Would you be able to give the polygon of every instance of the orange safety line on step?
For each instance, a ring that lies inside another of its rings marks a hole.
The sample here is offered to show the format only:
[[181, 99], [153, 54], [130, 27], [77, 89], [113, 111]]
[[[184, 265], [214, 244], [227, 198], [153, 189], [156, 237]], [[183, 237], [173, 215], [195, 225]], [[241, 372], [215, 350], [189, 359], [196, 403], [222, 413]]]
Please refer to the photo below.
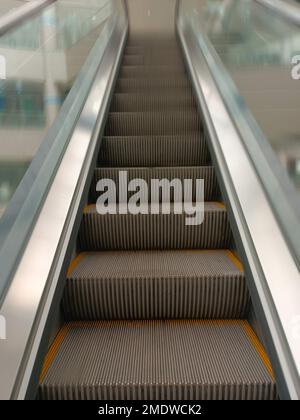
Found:
[[240, 260], [238, 258], [232, 251], [228, 250], [227, 249], [226, 253], [229, 258], [239, 270], [243, 273], [244, 273], [244, 269], [242, 264]]
[[213, 201], [215, 202], [210, 202], [213, 204], [217, 206], [221, 209], [226, 209], [225, 204], [221, 202]]
[[57, 354], [59, 349], [67, 334], [70, 328], [70, 324], [65, 324], [62, 328], [57, 335], [48, 352], [45, 359], [41, 374], [39, 380], [40, 383], [42, 383], [49, 369]]
[[80, 262], [87, 254], [86, 252], [79, 254], [71, 263], [67, 272], [67, 275], [68, 277], [71, 276], [71, 275], [76, 267], [77, 267]]
[[274, 380], [275, 378], [274, 372], [269, 358], [263, 346], [259, 340], [257, 336], [247, 321], [243, 321], [242, 324], [244, 329], [252, 344], [261, 358], [272, 379]]
[[86, 206], [85, 205], [83, 212], [84, 214], [88, 213], [88, 211], [93, 209], [97, 206], [95, 204], [91, 204]]

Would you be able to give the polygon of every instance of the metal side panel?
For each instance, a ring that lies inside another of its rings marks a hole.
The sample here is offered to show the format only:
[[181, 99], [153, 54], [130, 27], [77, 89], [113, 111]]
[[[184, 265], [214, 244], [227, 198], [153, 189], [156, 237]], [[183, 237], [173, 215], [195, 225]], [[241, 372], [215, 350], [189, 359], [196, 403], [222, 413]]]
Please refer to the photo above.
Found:
[[48, 194], [10, 287], [1, 308], [1, 314], [6, 318], [9, 337], [0, 344], [0, 399], [23, 399], [35, 394], [28, 394], [29, 386], [37, 386], [37, 374], [42, 364], [43, 350], [47, 351], [45, 344], [49, 340], [47, 326], [51, 312], [56, 305], [60, 287], [62, 292], [63, 282], [59, 282], [61, 273], [66, 268], [70, 242], [78, 228], [78, 218], [84, 205], [83, 200], [87, 196], [89, 184], [93, 173], [93, 164], [96, 160], [99, 147], [99, 133], [102, 133], [116, 78], [127, 36], [128, 28], [127, 18], [125, 14], [115, 19], [112, 35], [101, 62], [89, 96], [74, 129], [73, 134]]
[[256, 311], [263, 326], [267, 347], [276, 376], [281, 399], [300, 399], [300, 343], [296, 328], [299, 319], [300, 281], [299, 272], [263, 188], [234, 123], [230, 117], [225, 103], [220, 94], [205, 57], [191, 28], [180, 15], [178, 22], [178, 33], [200, 107], [204, 116], [211, 141], [209, 145], [231, 221], [239, 252], [243, 259], [248, 284]]

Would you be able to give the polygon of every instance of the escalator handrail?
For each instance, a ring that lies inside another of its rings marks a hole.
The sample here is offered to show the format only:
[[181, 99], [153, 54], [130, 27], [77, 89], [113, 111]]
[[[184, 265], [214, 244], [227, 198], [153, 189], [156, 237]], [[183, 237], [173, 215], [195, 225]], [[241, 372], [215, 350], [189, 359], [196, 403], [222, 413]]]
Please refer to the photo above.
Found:
[[[106, 38], [102, 32], [83, 67], [79, 77], [60, 111], [51, 134], [53, 144], [49, 151], [44, 148], [39, 149], [40, 160], [45, 159], [41, 169], [45, 172], [40, 183], [32, 187], [40, 193], [39, 202], [27, 196], [27, 208], [25, 214], [30, 216], [30, 224], [22, 212], [20, 217], [26, 227], [26, 231], [20, 240], [20, 247], [14, 254], [14, 274], [8, 273], [7, 286], [0, 302], [0, 316], [7, 321], [7, 340], [1, 341], [0, 352], [0, 399], [23, 399], [27, 397], [33, 383], [37, 384], [38, 373], [37, 364], [42, 362], [39, 356], [41, 349], [47, 340], [48, 328], [53, 308], [58, 308], [57, 298], [63, 283], [59, 281], [67, 263], [66, 250], [74, 237], [80, 221], [79, 216], [84, 205], [85, 189], [90, 177], [99, 142], [99, 134], [104, 127], [107, 112], [128, 30], [128, 20], [123, 0], [113, 1], [114, 11], [106, 24]], [[86, 93], [80, 88], [80, 84], [88, 78], [88, 85], [85, 85]], [[35, 214], [30, 214], [30, 202], [35, 208]], [[76, 99], [81, 100], [81, 104], [76, 103]], [[52, 164], [47, 166], [47, 159]]]
[[42, 9], [55, 2], [57, 0], [35, 0], [35, 1], [22, 5], [0, 17], [0, 35], [8, 31], [33, 15], [37, 13]]
[[[223, 195], [228, 209], [239, 252], [243, 259], [253, 302], [262, 324], [267, 346], [275, 372], [281, 398], [299, 399], [300, 395], [300, 348], [293, 324], [299, 318], [300, 284], [299, 268], [287, 242], [257, 173], [257, 168], [250, 156], [245, 143], [245, 131], [240, 131], [236, 116], [243, 104], [239, 102], [237, 109], [232, 110], [231, 105], [223, 96], [214, 71], [214, 65], [219, 66], [218, 71], [225, 75], [226, 71], [220, 60], [215, 57], [213, 48], [203, 33], [197, 28], [197, 34], [186, 17], [179, 13], [177, 28], [198, 101], [204, 115], [210, 140], [210, 149], [215, 160]], [[251, 128], [246, 122], [248, 140], [255, 144], [257, 140]], [[272, 232], [272, 241], [265, 232]], [[237, 91], [235, 100], [241, 100]], [[253, 194], [249, 198], [249, 191]]]

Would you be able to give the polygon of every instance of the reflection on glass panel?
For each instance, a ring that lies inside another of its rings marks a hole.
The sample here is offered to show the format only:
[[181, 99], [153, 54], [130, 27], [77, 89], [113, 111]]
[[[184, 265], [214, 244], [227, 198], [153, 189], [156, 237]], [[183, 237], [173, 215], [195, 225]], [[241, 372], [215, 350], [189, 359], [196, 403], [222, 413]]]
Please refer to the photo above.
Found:
[[21, 125], [25, 127], [38, 127], [43, 126], [45, 122], [44, 91], [44, 85], [39, 83], [8, 80], [7, 83], [0, 83], [0, 127], [18, 127]]
[[46, 26], [55, 28], [57, 32], [56, 37], [56, 43], [54, 49], [67, 49], [71, 47], [81, 40], [92, 31], [96, 29], [100, 23], [112, 13], [112, 3], [107, 0], [89, 0], [88, 3], [81, 0], [76, 2], [69, 2], [65, 0], [59, 2], [45, 13], [39, 15], [22, 24], [17, 30], [1, 36], [0, 41], [0, 47], [6, 47], [20, 49], [35, 50], [40, 47], [43, 41], [42, 32], [42, 28]]
[[9, 13], [19, 8], [20, 7], [24, 4], [26, 4], [26, 0], [1, 0], [0, 5], [0, 17]]
[[287, 164], [288, 170], [291, 176], [293, 176], [295, 183], [299, 190], [300, 190], [300, 157], [296, 159], [292, 157], [288, 160]]
[[[86, 35], [92, 31], [108, 16], [112, 13], [112, 3], [106, 0], [95, 0], [97, 1], [90, 0], [87, 8], [82, 8], [81, 14], [75, 13], [71, 13], [67, 4], [62, 4], [58, 5], [59, 10], [59, 14], [57, 14], [57, 20], [56, 25], [61, 28], [58, 38], [58, 49], [65, 49], [70, 48], [74, 45]], [[98, 10], [94, 10], [96, 6]]]
[[292, 58], [300, 53], [300, 32], [297, 26], [266, 8], [251, 0], [205, 0], [196, 8], [201, 11], [194, 15], [197, 20], [201, 19], [201, 24], [207, 35], [234, 81], [259, 125], [272, 146], [293, 182], [299, 189], [299, 174], [300, 146], [300, 80], [294, 80], [292, 76]]
[[28, 167], [29, 163], [16, 163], [12, 162], [12, 163], [7, 162], [0, 165], [0, 218], [6, 206], [11, 199], [19, 183], [22, 179]]
[[34, 50], [38, 48], [40, 44], [40, 40], [37, 35], [41, 33], [41, 18], [37, 17], [28, 22], [25, 23], [16, 31], [5, 34], [2, 35], [0, 39], [0, 47], [7, 47], [13, 49], [13, 48], [17, 49], [21, 49]]
[[284, 0], [286, 1], [294, 6], [296, 6], [300, 7], [300, 0]]
[[0, 198], [1, 214], [11, 198], [23, 175], [53, 123], [62, 105], [97, 39], [101, 36], [105, 23], [112, 12], [111, 6], [112, 2], [107, 0], [59, 0], [44, 9], [37, 15], [0, 37], [0, 64], [5, 63], [5, 72], [1, 68], [0, 75]]

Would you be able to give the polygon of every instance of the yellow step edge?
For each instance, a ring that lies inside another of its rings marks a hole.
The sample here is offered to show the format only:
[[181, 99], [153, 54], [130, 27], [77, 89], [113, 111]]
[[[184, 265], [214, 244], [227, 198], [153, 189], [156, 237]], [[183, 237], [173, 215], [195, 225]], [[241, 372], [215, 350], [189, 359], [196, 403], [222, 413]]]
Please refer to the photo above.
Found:
[[85, 214], [89, 212], [89, 210], [91, 210], [95, 208], [96, 208], [96, 204], [90, 204], [86, 206], [85, 205], [83, 212]]
[[82, 252], [84, 253], [80, 253], [71, 263], [68, 269], [67, 273], [67, 277], [70, 277], [72, 274], [74, 270], [78, 265], [82, 259], [88, 255], [88, 252]]
[[229, 250], [227, 250], [226, 253], [229, 258], [238, 269], [243, 273], [244, 273], [244, 269], [243, 265], [239, 259], [235, 254], [235, 253]]
[[275, 377], [273, 369], [269, 358], [263, 346], [254, 331], [250, 325], [247, 321], [243, 321], [243, 327], [247, 335], [253, 346], [254, 347], [261, 358], [272, 379], [275, 380]]
[[40, 375], [39, 382], [42, 383], [49, 369], [57, 354], [59, 349], [67, 334], [71, 327], [71, 325], [69, 324], [65, 324], [58, 333], [51, 346], [46, 356], [42, 370], [41, 374]]
[[210, 203], [215, 205], [221, 209], [226, 210], [225, 204], [222, 202], [215, 201], [211, 202], [208, 201], [207, 203], [209, 204]]

